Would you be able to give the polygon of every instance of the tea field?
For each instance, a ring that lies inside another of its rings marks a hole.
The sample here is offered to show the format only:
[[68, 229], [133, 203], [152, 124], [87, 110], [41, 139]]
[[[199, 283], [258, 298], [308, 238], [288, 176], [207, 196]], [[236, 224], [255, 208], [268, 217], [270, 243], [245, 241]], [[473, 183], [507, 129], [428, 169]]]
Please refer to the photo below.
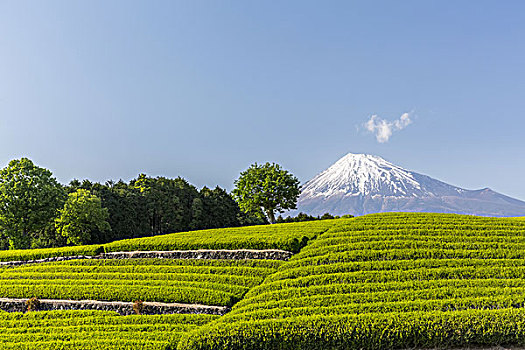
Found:
[[69, 255], [95, 255], [102, 252], [216, 249], [282, 249], [296, 253], [288, 260], [236, 259], [82, 259], [43, 262], [0, 267], [0, 298], [82, 299], [132, 302], [136, 300], [230, 307], [231, 311], [222, 316], [197, 314], [121, 315], [114, 312], [92, 310], [0, 312], [0, 349], [176, 349], [181, 350], [216, 349], [420, 349], [507, 346], [525, 346], [525, 220], [478, 217], [446, 214], [390, 213], [369, 215], [356, 218], [228, 229], [206, 230], [113, 242], [106, 245], [49, 250], [1, 252], [0, 260], [26, 260]]
[[499, 219], [437, 214], [376, 214], [338, 223], [304, 248], [258, 286], [253, 288], [227, 315], [193, 332], [179, 344], [179, 349], [396, 349], [499, 345], [504, 344], [525, 345], [525, 223], [510, 219]]

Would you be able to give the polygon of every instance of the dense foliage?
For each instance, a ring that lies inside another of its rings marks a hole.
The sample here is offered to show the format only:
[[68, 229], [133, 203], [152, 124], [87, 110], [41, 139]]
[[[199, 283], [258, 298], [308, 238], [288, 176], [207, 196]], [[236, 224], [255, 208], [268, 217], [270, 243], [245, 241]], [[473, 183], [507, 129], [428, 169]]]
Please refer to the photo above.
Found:
[[513, 219], [501, 219], [439, 214], [378, 214], [347, 220], [338, 220], [337, 224], [309, 244], [260, 285], [251, 289], [229, 314], [195, 331], [179, 345], [179, 349], [345, 349], [349, 348], [376, 349], [451, 347], [510, 344], [524, 345], [525, 323], [525, 221]]
[[0, 228], [3, 238], [2, 246], [17, 249], [30, 247], [31, 243], [44, 239], [48, 232], [53, 229], [53, 220], [56, 216], [57, 210], [61, 208], [65, 200], [65, 192], [63, 188], [53, 177], [49, 170], [36, 166], [32, 161], [26, 158], [10, 161], [8, 166], [0, 170]]
[[326, 213], [321, 216], [317, 216], [317, 217], [300, 212], [300, 213], [295, 216], [288, 216], [284, 219], [280, 214], [276, 220], [276, 223], [283, 223], [302, 222], [320, 220], [326, 220], [342, 218], [350, 218], [354, 217], [353, 215], [349, 215], [349, 214], [341, 216], [332, 216], [331, 214], [327, 213]]
[[276, 211], [281, 213], [289, 209], [296, 209], [296, 204], [300, 191], [299, 180], [290, 173], [274, 163], [265, 163], [263, 166], [256, 163], [246, 170], [242, 172], [240, 176], [235, 182], [235, 187], [233, 194], [241, 209], [246, 213], [265, 218], [271, 223], [275, 223], [275, 213]]
[[127, 183], [123, 181], [115, 182], [109, 181], [104, 184], [73, 180], [67, 187], [58, 183], [49, 170], [34, 165], [32, 161], [26, 158], [10, 161], [8, 166], [0, 171], [0, 249], [17, 249], [55, 247], [63, 246], [67, 244], [86, 244], [103, 243], [126, 238], [149, 236], [164, 233], [201, 229], [231, 227], [249, 224], [261, 224], [263, 220], [241, 212], [237, 203], [225, 190], [219, 187], [212, 189], [205, 187], [199, 190], [182, 178], [148, 177], [144, 173]]
[[91, 242], [91, 232], [95, 231], [104, 233], [110, 231], [110, 224], [106, 221], [109, 215], [106, 208], [102, 208], [100, 199], [92, 194], [87, 190], [79, 189], [76, 192], [70, 193], [64, 205], [63, 209], [59, 210], [59, 216], [55, 220], [55, 227], [58, 233], [67, 238], [67, 243], [78, 245]]
[[212, 190], [205, 187], [199, 191], [185, 180], [181, 178], [171, 179], [163, 177], [152, 178], [142, 174], [128, 183], [121, 181], [116, 183], [108, 182], [106, 184], [92, 183], [86, 180], [82, 182], [72, 181], [69, 186], [69, 191], [74, 191], [80, 188], [88, 190], [101, 199], [103, 208], [107, 208], [109, 215], [108, 221], [112, 231], [108, 234], [102, 234], [95, 232], [91, 243], [101, 243], [126, 238], [149, 236], [164, 233], [201, 229], [237, 226], [243, 224], [243, 217], [237, 204], [227, 192], [218, 186]]

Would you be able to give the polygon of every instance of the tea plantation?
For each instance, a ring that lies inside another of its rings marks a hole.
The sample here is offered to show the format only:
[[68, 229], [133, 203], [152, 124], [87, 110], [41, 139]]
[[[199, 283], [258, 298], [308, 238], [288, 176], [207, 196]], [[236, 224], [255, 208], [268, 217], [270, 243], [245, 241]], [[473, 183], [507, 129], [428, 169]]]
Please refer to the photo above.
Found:
[[[0, 312], [0, 349], [224, 349], [418, 349], [525, 345], [525, 220], [476, 217], [446, 214], [423, 214], [394, 213], [369, 215], [357, 218], [227, 229], [207, 230], [120, 241], [105, 245], [30, 251], [7, 251], [0, 254], [1, 261], [44, 259], [63, 256], [85, 256], [74, 260], [34, 262], [0, 268], [0, 298], [96, 300], [130, 302], [136, 301], [189, 304], [227, 307], [232, 309], [222, 316], [199, 314], [151, 314], [121, 315], [115, 312], [91, 310]], [[296, 253], [288, 260], [242, 259], [108, 259], [95, 257], [102, 252], [139, 251], [194, 250], [200, 249], [280, 249]]]

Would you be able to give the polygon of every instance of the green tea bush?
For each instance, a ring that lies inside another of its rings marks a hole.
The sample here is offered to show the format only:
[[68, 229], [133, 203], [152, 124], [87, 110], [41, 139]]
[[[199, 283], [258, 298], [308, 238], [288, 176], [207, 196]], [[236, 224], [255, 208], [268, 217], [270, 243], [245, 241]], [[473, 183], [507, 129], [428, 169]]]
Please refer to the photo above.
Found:
[[252, 287], [258, 285], [281, 265], [282, 261], [250, 260], [213, 260], [135, 259], [113, 260], [95, 259], [97, 260], [77, 260], [24, 265], [17, 267], [0, 267], [0, 296], [10, 298], [29, 298], [35, 296], [39, 298], [80, 300], [84, 299], [118, 301], [130, 301], [139, 300], [163, 302], [191, 303], [211, 305], [231, 306], [240, 299]]
[[179, 350], [228, 349], [280, 349], [379, 349], [440, 348], [503, 345], [525, 346], [525, 220], [486, 218], [459, 215], [393, 213], [370, 215], [339, 222], [313, 240], [261, 284], [252, 288], [229, 314], [188, 334], [179, 344]]
[[237, 249], [280, 249], [294, 252], [298, 252], [303, 247], [312, 239], [334, 226], [340, 220], [322, 220], [322, 221], [290, 223], [219, 229], [182, 232], [165, 235], [117, 241], [104, 245], [105, 250], [109, 252], [122, 251], [149, 250], [153, 251], [166, 250], [222, 249], [232, 250]]
[[0, 250], [0, 261], [21, 261], [34, 260], [54, 257], [77, 256], [93, 256], [103, 252], [103, 247], [100, 245], [87, 245], [83, 246], [77, 246], [54, 248], [31, 249], [11, 250]]
[[96, 349], [121, 350], [142, 349], [155, 350], [174, 349], [180, 337], [186, 332], [218, 318], [214, 315], [193, 315], [189, 314], [121, 316], [113, 312], [85, 310], [87, 311], [44, 311], [28, 313], [0, 313], [0, 349]]

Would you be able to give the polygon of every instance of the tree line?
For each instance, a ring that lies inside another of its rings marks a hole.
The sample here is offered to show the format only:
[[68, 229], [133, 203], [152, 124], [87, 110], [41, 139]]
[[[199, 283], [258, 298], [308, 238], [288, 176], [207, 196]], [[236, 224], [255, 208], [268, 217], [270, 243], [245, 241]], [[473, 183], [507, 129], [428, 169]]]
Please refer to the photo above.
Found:
[[328, 213], [319, 218], [301, 213], [294, 218], [288, 217], [284, 219], [280, 214], [276, 220], [275, 214], [295, 209], [300, 191], [300, 184], [298, 179], [275, 163], [253, 164], [234, 181], [235, 187], [231, 194], [218, 186], [213, 189], [205, 187], [198, 189], [182, 178], [150, 177], [143, 173], [128, 182], [121, 181], [116, 182], [94, 183], [88, 180], [73, 180], [67, 185], [60, 184], [49, 170], [35, 165], [28, 157], [10, 161], [7, 167], [0, 170], [0, 249], [18, 249], [52, 247], [87, 244], [99, 244], [121, 239], [149, 236], [166, 233], [269, 223], [280, 223], [330, 219], [335, 218]]
[[163, 233], [264, 223], [263, 219], [241, 211], [238, 204], [227, 191], [219, 187], [212, 189], [205, 187], [199, 190], [182, 178], [150, 177], [143, 174], [128, 182], [121, 181], [115, 182], [108, 180], [105, 184], [74, 180], [67, 185], [60, 184], [48, 169], [36, 166], [29, 158], [22, 158], [11, 162], [0, 171], [0, 249], [16, 249], [64, 246], [70, 244], [89, 244], [110, 242], [114, 240], [154, 235]]

